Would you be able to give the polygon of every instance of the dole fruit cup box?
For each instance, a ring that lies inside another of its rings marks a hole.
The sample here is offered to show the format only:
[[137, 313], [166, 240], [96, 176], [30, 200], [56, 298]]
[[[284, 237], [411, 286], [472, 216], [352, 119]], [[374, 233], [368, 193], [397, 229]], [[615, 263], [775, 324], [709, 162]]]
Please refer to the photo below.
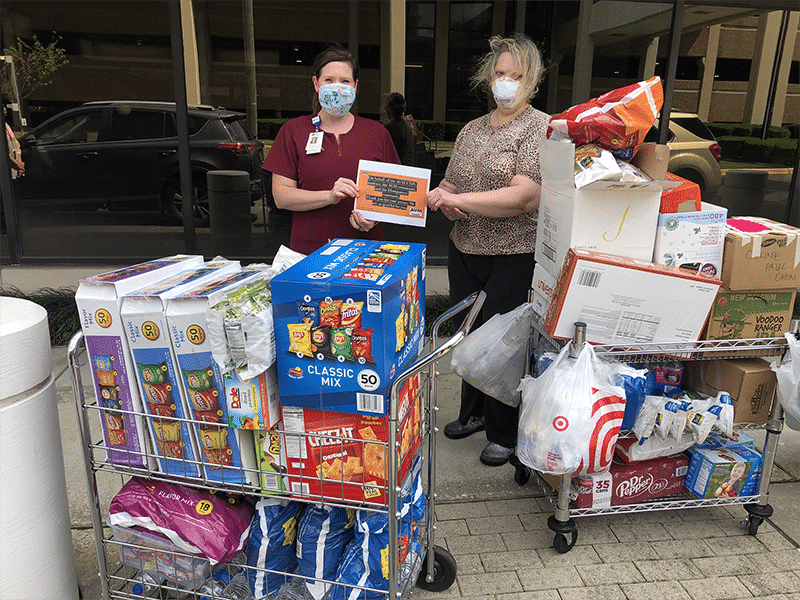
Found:
[[[225, 381], [222, 370], [213, 357], [210, 338], [211, 334], [207, 310], [233, 289], [269, 277], [273, 271], [264, 265], [251, 265], [238, 272], [219, 278], [182, 293], [169, 301], [166, 310], [168, 328], [181, 379], [187, 396], [190, 412], [195, 424], [205, 475], [211, 481], [240, 485], [257, 485], [256, 465], [252, 433], [248, 430], [230, 428], [225, 393]], [[224, 336], [224, 331], [215, 334]]]
[[753, 496], [758, 494], [761, 472], [762, 456], [752, 448], [728, 448], [726, 449], [695, 449], [692, 454], [684, 485], [699, 498], [717, 498], [724, 499], [742, 496]]
[[202, 267], [203, 256], [174, 255], [81, 279], [75, 296], [100, 413], [100, 419], [109, 463], [156, 470], [156, 464], [148, 447], [148, 434], [140, 416], [143, 407], [139, 393], [135, 365], [131, 356], [128, 338], [120, 313], [123, 296], [137, 289], [173, 275], [183, 270]]
[[389, 409], [391, 383], [417, 356], [424, 344], [425, 280], [425, 245], [374, 241], [336, 239], [275, 277], [271, 283], [279, 386], [282, 405], [383, 417]]
[[284, 405], [282, 409], [283, 419], [283, 432], [289, 490], [292, 497], [307, 500], [353, 501], [366, 504], [385, 505], [387, 501], [387, 486], [395, 482], [399, 485], [410, 469], [421, 442], [422, 417], [419, 374], [404, 381], [399, 390], [397, 443], [399, 444], [395, 476], [390, 476], [387, 451], [391, 422], [388, 417], [329, 411]]
[[189, 419], [188, 402], [178, 372], [178, 368], [172, 350], [169, 332], [166, 321], [165, 307], [169, 299], [192, 287], [240, 268], [238, 262], [220, 260], [207, 263], [199, 268], [182, 271], [168, 278], [136, 290], [123, 297], [121, 314], [131, 351], [147, 421], [155, 452], [159, 455], [158, 463], [161, 470], [172, 475], [187, 477], [201, 477], [196, 439], [186, 419]]
[[246, 381], [242, 381], [235, 370], [230, 371], [223, 374], [225, 393], [225, 401], [228, 418], [228, 424], [231, 428], [257, 430], [268, 430], [280, 421], [280, 402], [277, 383], [277, 369], [274, 364], [264, 372]]

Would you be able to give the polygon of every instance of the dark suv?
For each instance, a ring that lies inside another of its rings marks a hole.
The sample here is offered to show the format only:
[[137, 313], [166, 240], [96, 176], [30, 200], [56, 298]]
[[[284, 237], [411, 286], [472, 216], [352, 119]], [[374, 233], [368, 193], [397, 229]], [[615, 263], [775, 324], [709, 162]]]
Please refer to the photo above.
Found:
[[[18, 181], [18, 197], [21, 210], [58, 207], [145, 211], [160, 210], [173, 217], [181, 218], [181, 201], [175, 102], [102, 101], [87, 103], [56, 115], [20, 138], [27, 175]], [[263, 145], [249, 131], [243, 114], [212, 106], [190, 105], [187, 112], [196, 224], [208, 224], [208, 199], [206, 173], [211, 170], [241, 170], [250, 173], [252, 202], [262, 195], [260, 166], [263, 160]]]

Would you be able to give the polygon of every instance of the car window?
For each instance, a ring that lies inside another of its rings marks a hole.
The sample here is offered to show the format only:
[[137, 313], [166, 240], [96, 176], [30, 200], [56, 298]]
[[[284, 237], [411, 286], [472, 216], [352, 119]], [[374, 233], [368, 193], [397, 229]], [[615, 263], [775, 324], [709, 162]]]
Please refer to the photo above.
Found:
[[[652, 126], [649, 130], [644, 139], [644, 142], [658, 143], [659, 139], [659, 132], [657, 126]], [[670, 130], [668, 134], [668, 138], [667, 143], [671, 142], [674, 138], [675, 134]]]
[[150, 111], [133, 109], [126, 107], [118, 107], [113, 110], [111, 118], [110, 139], [114, 141], [163, 138], [165, 136], [164, 113], [160, 111]]
[[673, 117], [672, 121], [699, 137], [706, 140], [712, 141], [716, 141], [715, 137], [700, 119], [695, 117]]
[[224, 122], [233, 140], [240, 141], [247, 141], [253, 139], [253, 136], [246, 123], [243, 119], [237, 119], [233, 120], [225, 120]]
[[[208, 120], [198, 117], [187, 115], [188, 134], [191, 136], [199, 132]], [[176, 117], [174, 113], [168, 113], [166, 116], [166, 137], [177, 137], [177, 132]]]
[[39, 145], [64, 144], [77, 143], [85, 143], [98, 142], [101, 129], [101, 112], [93, 112], [91, 113], [83, 113], [57, 123], [50, 129], [38, 135], [36, 142]]

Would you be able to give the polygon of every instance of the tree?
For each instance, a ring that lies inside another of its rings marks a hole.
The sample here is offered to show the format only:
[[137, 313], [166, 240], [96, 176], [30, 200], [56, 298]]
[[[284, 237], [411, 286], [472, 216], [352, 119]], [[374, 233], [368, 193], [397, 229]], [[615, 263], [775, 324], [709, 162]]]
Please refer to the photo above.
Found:
[[29, 97], [36, 89], [51, 84], [53, 73], [69, 62], [65, 57], [65, 50], [58, 47], [60, 36], [45, 47], [34, 34], [32, 46], [18, 37], [16, 46], [2, 49], [4, 54], [12, 57], [15, 71], [17, 97], [11, 77], [11, 68], [6, 64], [0, 72], [3, 96], [11, 99], [17, 103]]

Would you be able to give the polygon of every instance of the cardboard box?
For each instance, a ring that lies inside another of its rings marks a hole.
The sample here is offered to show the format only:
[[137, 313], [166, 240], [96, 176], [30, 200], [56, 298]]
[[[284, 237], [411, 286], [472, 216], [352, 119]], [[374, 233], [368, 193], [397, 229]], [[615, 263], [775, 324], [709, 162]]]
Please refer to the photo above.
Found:
[[265, 493], [283, 495], [287, 493], [288, 489], [286, 460], [284, 444], [284, 436], [281, 432], [283, 421], [279, 421], [270, 431], [253, 431], [259, 480], [261, 491]]
[[271, 283], [279, 384], [282, 405], [332, 411], [384, 416], [389, 408], [389, 396], [392, 382], [417, 356], [424, 344], [425, 278], [425, 245], [340, 239], [333, 241], [275, 277]]
[[770, 418], [774, 393], [776, 385], [776, 376], [769, 363], [761, 358], [743, 358], [735, 359], [700, 361], [692, 361], [685, 363], [684, 378], [684, 387], [714, 397], [721, 391], [726, 391], [734, 402], [734, 422], [763, 422]]
[[723, 265], [721, 279], [724, 287], [729, 290], [775, 289], [800, 288], [800, 242], [798, 236], [800, 229], [759, 217], [734, 217], [727, 220]]
[[790, 328], [796, 293], [796, 289], [773, 290], [731, 291], [724, 288], [720, 288], [715, 299], [709, 321], [703, 339], [714, 340], [761, 338], [782, 337]]
[[246, 381], [240, 379], [235, 370], [223, 374], [226, 408], [228, 416], [228, 425], [233, 428], [259, 430], [268, 430], [280, 421], [280, 401], [278, 390], [276, 365], [273, 365], [264, 372]]
[[[571, 477], [570, 508], [605, 508], [642, 502], [681, 493], [684, 489], [684, 480], [690, 460], [684, 453], [671, 456], [638, 462], [624, 463], [614, 459], [607, 473], [590, 476]], [[560, 477], [544, 474], [543, 478], [553, 489], [558, 490], [560, 485]]]
[[742, 496], [752, 496], [758, 493], [761, 471], [761, 457], [756, 451], [746, 448], [736, 449], [700, 449], [693, 452], [685, 480], [686, 488], [700, 498], [726, 498]]
[[669, 157], [669, 148], [654, 144], [643, 144], [632, 162], [644, 170], [654, 181], [646, 183], [631, 183], [608, 181], [598, 181], [576, 190], [574, 183], [574, 144], [548, 140], [541, 140], [539, 145], [542, 177], [542, 186], [536, 237], [536, 260], [552, 275], [557, 276], [569, 247], [584, 249], [651, 261], [664, 177]]
[[675, 188], [662, 190], [661, 201], [659, 212], [663, 214], [668, 214], [697, 211], [701, 211], [701, 193], [700, 186], [693, 182], [668, 172], [665, 175], [665, 180], [679, 183]]
[[258, 479], [252, 431], [227, 427], [229, 421], [222, 370], [213, 358], [210, 340], [210, 326], [207, 315], [208, 309], [232, 290], [270, 275], [271, 270], [263, 266], [253, 265], [238, 272], [227, 275], [185, 292], [170, 300], [166, 309], [167, 321], [173, 349], [193, 418], [199, 422], [195, 425], [206, 477], [210, 480], [235, 485], [247, 484], [257, 486]]
[[160, 456], [158, 463], [163, 472], [184, 477], [200, 477], [197, 441], [186, 419], [191, 418], [186, 397], [173, 353], [166, 321], [165, 306], [169, 299], [194, 286], [229, 272], [239, 269], [239, 263], [230, 261], [211, 262], [199, 268], [182, 271], [171, 277], [134, 291], [123, 297], [120, 314], [127, 334], [144, 409], [155, 452]]
[[583, 250], [570, 249], [556, 284], [552, 301], [545, 320], [545, 329], [551, 337], [571, 339], [574, 334], [574, 322], [586, 322], [586, 340], [591, 343], [608, 344], [638, 344], [652, 342], [690, 342], [699, 339], [719, 286], [718, 280], [684, 272], [679, 268]]
[[[123, 296], [136, 289], [168, 277], [182, 270], [203, 266], [203, 256], [176, 255], [85, 278], [80, 281], [75, 296], [88, 356], [98, 404], [101, 408], [100, 419], [109, 463], [156, 469], [155, 460], [146, 458], [145, 453], [150, 452], [146, 427], [139, 417], [132, 413], [142, 413], [142, 404], [127, 336], [120, 313]], [[130, 413], [120, 413], [113, 409], [121, 409]]]
[[386, 488], [395, 480], [399, 485], [412, 465], [421, 440], [421, 399], [418, 375], [401, 385], [398, 418], [401, 424], [398, 434], [399, 450], [396, 478], [388, 474], [387, 446], [390, 423], [388, 417], [328, 411], [299, 407], [282, 406], [288, 487], [292, 497], [305, 500], [321, 498], [332, 501], [355, 501], [361, 503], [385, 505], [387, 501]]
[[653, 262], [672, 266], [711, 277], [719, 278], [722, 268], [723, 250], [726, 230], [727, 208], [717, 206], [704, 202], [700, 211], [682, 212], [659, 215], [653, 258]]
[[556, 277], [548, 272], [543, 266], [537, 263], [534, 270], [532, 285], [532, 300], [534, 312], [544, 319], [551, 302], [556, 282]]
[[703, 442], [695, 445], [688, 450], [690, 453], [697, 449], [723, 449], [746, 448], [755, 450], [755, 441], [748, 435], [739, 429], [733, 431], [733, 435], [729, 436], [719, 431], [711, 431]]

